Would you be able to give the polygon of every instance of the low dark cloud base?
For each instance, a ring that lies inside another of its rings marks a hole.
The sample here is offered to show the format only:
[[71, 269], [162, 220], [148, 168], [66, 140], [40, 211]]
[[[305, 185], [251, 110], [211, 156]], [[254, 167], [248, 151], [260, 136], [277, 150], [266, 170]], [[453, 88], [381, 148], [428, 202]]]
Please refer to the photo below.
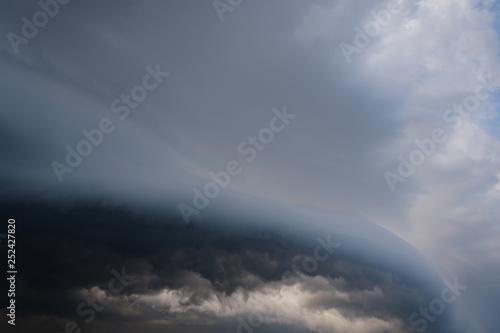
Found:
[[[365, 265], [335, 257], [319, 264], [318, 269], [295, 280], [284, 281], [281, 276], [294, 265], [300, 265], [313, 251], [296, 242], [291, 242], [270, 228], [250, 227], [236, 231], [226, 226], [222, 229], [208, 225], [187, 225], [178, 219], [142, 212], [132, 211], [122, 207], [91, 203], [58, 204], [41, 202], [35, 203], [7, 203], [3, 213], [16, 219], [17, 259], [19, 273], [17, 284], [18, 323], [15, 329], [24, 331], [36, 327], [36, 331], [62, 330], [67, 321], [73, 321], [85, 327], [84, 318], [76, 314], [76, 308], [85, 298], [81, 292], [97, 287], [106, 291], [114, 269], [136, 277], [119, 295], [115, 295], [111, 303], [88, 326], [90, 332], [130, 332], [139, 327], [153, 333], [162, 327], [175, 332], [205, 332], [235, 330], [238, 324], [236, 317], [191, 309], [187, 307], [200, 305], [214, 295], [219, 299], [228, 299], [238, 292], [248, 296], [272, 288], [298, 283], [302, 292], [311, 295], [302, 306], [320, 311], [335, 309], [344, 316], [352, 319], [372, 317], [388, 320], [400, 320], [407, 325], [408, 315], [429, 301], [429, 292], [416, 290], [396, 275], [373, 265]], [[156, 309], [146, 303], [133, 303], [137, 297], [155, 297], [165, 290], [177, 291], [187, 296], [181, 305], [186, 311], [178, 312]], [[263, 332], [280, 331], [279, 327], [298, 332], [307, 328], [296, 324], [270, 323], [259, 328]], [[448, 319], [444, 315], [433, 324], [438, 326], [445, 325]], [[371, 300], [361, 295], [378, 292], [382, 294]], [[339, 300], [335, 287], [350, 297]], [[322, 278], [330, 285], [327, 289], [313, 277]]]

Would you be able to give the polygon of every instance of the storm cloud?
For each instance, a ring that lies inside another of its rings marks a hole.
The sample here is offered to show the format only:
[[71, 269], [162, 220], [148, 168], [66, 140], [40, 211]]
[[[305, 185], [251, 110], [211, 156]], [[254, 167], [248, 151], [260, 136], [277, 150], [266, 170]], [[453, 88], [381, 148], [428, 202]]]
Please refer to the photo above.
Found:
[[[0, 98], [0, 198], [3, 219], [15, 218], [19, 232], [19, 330], [62, 330], [71, 319], [86, 327], [74, 310], [87, 297], [102, 297], [110, 302], [91, 324], [96, 332], [130, 331], [221, 332], [238, 330], [241, 319], [260, 313], [259, 303], [273, 304], [258, 331], [410, 332], [424, 326], [410, 323], [409, 317], [441, 296], [442, 289], [456, 278], [468, 288], [435, 320], [427, 319], [427, 330], [493, 332], [499, 326], [497, 312], [500, 289], [499, 243], [500, 151], [497, 110], [499, 81], [498, 4], [492, 0], [394, 1], [327, 0], [221, 1], [29, 1], [1, 2], [0, 8]], [[294, 281], [285, 281], [282, 274], [314, 255], [317, 239], [331, 233], [342, 246], [312, 272], [301, 271]], [[136, 277], [118, 294], [105, 292], [111, 278], [123, 268]], [[271, 120], [285, 110], [294, 118]], [[181, 207], [190, 207], [188, 225]]]

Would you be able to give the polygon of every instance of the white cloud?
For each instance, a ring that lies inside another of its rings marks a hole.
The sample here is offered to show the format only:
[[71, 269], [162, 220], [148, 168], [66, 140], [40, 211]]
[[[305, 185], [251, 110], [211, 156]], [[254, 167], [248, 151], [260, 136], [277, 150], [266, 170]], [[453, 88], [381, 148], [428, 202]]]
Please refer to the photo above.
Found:
[[[170, 316], [176, 314], [213, 314], [220, 318], [234, 319], [236, 317], [247, 319], [250, 314], [252, 318], [262, 318], [261, 321], [266, 324], [282, 324], [305, 328], [315, 332], [340, 331], [347, 331], [355, 333], [394, 332], [399, 332], [403, 326], [402, 322], [396, 318], [382, 319], [374, 316], [354, 315], [347, 315], [348, 310], [343, 311], [343, 307], [350, 308], [369, 309], [376, 306], [386, 297], [378, 287], [373, 290], [358, 290], [347, 292], [337, 289], [345, 284], [344, 279], [332, 280], [321, 276], [309, 277], [301, 275], [301, 282], [285, 285], [280, 282], [269, 283], [255, 291], [246, 291], [238, 290], [229, 296], [211, 291], [201, 303], [194, 304], [188, 300], [193, 297], [193, 291], [182, 289], [176, 290], [166, 289], [155, 295], [139, 297], [139, 303], [155, 309], [159, 313], [166, 313]], [[325, 306], [325, 304], [339, 303], [337, 306]]]

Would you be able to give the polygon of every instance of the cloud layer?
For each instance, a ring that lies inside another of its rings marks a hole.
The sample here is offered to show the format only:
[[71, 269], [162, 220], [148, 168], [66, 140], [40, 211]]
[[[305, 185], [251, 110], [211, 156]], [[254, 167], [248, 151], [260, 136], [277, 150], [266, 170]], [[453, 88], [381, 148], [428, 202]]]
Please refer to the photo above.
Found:
[[[233, 159], [243, 168], [206, 208], [193, 217], [194, 230], [187, 228], [181, 238], [185, 242], [220, 243], [221, 247], [204, 253], [195, 243], [189, 243], [187, 253], [179, 250], [184, 242], [167, 238], [172, 245], [161, 245], [156, 232], [141, 226], [140, 233], [148, 247], [137, 246], [113, 227], [115, 217], [104, 215], [102, 225], [95, 221], [101, 213], [92, 216], [91, 224], [103, 230], [90, 236], [80, 249], [67, 235], [79, 238], [79, 215], [68, 215], [57, 225], [62, 242], [33, 238], [41, 256], [30, 263], [39, 262], [75, 245], [75, 251], [86, 256], [48, 262], [54, 275], [26, 283], [30, 290], [64, 288], [51, 313], [27, 307], [35, 326], [38, 320], [49, 320], [54, 325], [70, 316], [66, 311], [84, 293], [98, 292], [108, 278], [111, 262], [124, 266], [126, 262], [145, 277], [133, 283], [125, 295], [116, 296], [116, 315], [126, 313], [131, 319], [149, 312], [151, 326], [175, 325], [151, 307], [187, 310], [173, 313], [209, 326], [216, 322], [231, 331], [235, 318], [253, 308], [237, 297], [248, 297], [249, 300], [271, 299], [273, 294], [283, 294], [276, 311], [284, 321], [273, 318], [259, 330], [277, 329], [277, 326], [294, 326], [297, 330], [326, 331], [326, 327], [363, 332], [368, 322], [384, 331], [396, 331], [408, 325], [407, 318], [422, 300], [386, 277], [343, 295], [326, 291], [343, 277], [351, 288], [366, 272], [365, 263], [351, 262], [355, 256], [370, 260], [367, 247], [353, 245], [354, 235], [366, 240], [373, 227], [395, 234], [417, 250], [443, 280], [456, 277], [468, 283], [468, 291], [461, 296], [456, 325], [469, 325], [474, 332], [493, 332], [499, 326], [495, 307], [500, 296], [500, 147], [497, 114], [499, 81], [498, 4], [492, 0], [348, 1], [349, 0], [244, 2], [226, 12], [222, 23], [213, 3], [196, 1], [72, 1], [60, 8], [29, 42], [18, 45], [18, 53], [7, 37], [0, 41], [0, 193], [5, 207], [21, 208], [10, 202], [40, 202], [70, 207], [77, 201], [123, 207], [182, 221], [178, 206], [182, 202], [193, 206], [193, 188], [203, 189], [211, 174], [225, 169]], [[311, 223], [318, 229], [331, 227], [330, 219], [323, 216], [360, 216], [376, 224], [351, 222], [341, 224], [345, 235], [350, 235], [343, 245], [353, 257], [343, 258], [346, 272], [360, 269], [359, 276], [328, 275], [325, 270], [294, 285], [281, 285], [277, 281], [301, 252], [265, 244], [266, 250], [245, 253], [244, 246], [227, 235], [206, 239], [206, 234], [196, 234], [200, 224], [230, 224], [240, 218], [253, 226], [273, 226], [277, 232], [297, 230]], [[72, 172], [65, 172], [61, 183], [52, 168], [54, 161], [66, 165], [67, 147], [77, 150], [86, 130], [98, 129], [102, 120], [108, 117], [115, 127]], [[248, 163], [237, 146], [269, 125], [274, 110], [285, 108], [297, 117]], [[394, 193], [383, 175], [388, 171], [398, 175], [401, 158], [409, 160], [413, 151], [418, 150], [416, 142], [431, 138], [435, 129], [442, 129], [447, 139], [409, 175], [396, 183]], [[23, 34], [23, 17], [30, 21], [41, 7], [31, 0], [0, 4], [0, 34]], [[120, 119], [121, 113], [114, 112], [113, 103], [143, 85], [148, 66], [170, 73], [138, 106], [129, 106], [129, 117]], [[411, 250], [397, 259], [396, 247], [389, 246], [383, 253], [384, 234], [373, 263], [384, 273], [405, 261]], [[465, 102], [479, 90], [489, 95], [469, 113]], [[312, 316], [301, 316], [284, 303], [291, 298]], [[75, 270], [68, 279], [56, 268], [72, 261]], [[139, 296], [138, 308], [126, 308], [127, 297]], [[86, 258], [102, 259], [78, 274]], [[382, 313], [370, 306], [384, 296]], [[347, 60], [341, 46], [350, 45], [353, 51]], [[400, 307], [399, 291], [410, 298]], [[381, 28], [374, 32], [368, 29], [378, 19]], [[361, 322], [351, 321], [346, 312], [355, 313]], [[102, 326], [111, 331], [110, 324], [102, 318]], [[241, 308], [228, 310], [229, 304], [237, 303]], [[190, 331], [188, 326], [176, 327], [176, 331]], [[232, 246], [242, 251], [231, 257]], [[313, 321], [314, 309], [322, 309]], [[439, 287], [428, 287], [439, 295]], [[317, 293], [325, 297], [317, 304]], [[224, 320], [213, 314], [215, 308]], [[29, 304], [39, 304], [36, 297]]]

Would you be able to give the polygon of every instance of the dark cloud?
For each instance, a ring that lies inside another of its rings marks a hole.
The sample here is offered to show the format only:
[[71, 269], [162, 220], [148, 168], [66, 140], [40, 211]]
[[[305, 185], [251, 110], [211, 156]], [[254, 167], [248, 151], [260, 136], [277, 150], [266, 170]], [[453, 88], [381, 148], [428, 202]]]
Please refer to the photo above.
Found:
[[[409, 280], [375, 265], [361, 262], [349, 253], [335, 255], [325, 263], [318, 263], [318, 269], [308, 273], [299, 268], [301, 274], [283, 278], [283, 274], [294, 266], [300, 267], [305, 259], [313, 257], [313, 249], [307, 239], [290, 240], [272, 228], [260, 227], [230, 228], [217, 222], [207, 225], [188, 225], [176, 218], [99, 204], [83, 203], [61, 205], [52, 203], [9, 203], [4, 213], [15, 217], [18, 226], [17, 235], [24, 247], [19, 245], [18, 258], [20, 274], [18, 281], [21, 321], [28, 327], [42, 318], [45, 326], [55, 328], [59, 323], [69, 320], [82, 323], [85, 318], [75, 315], [75, 308], [89, 295], [108, 290], [107, 296], [110, 303], [91, 326], [99, 331], [111, 324], [142, 322], [145, 328], [154, 330], [155, 322], [163, 320], [166, 328], [173, 329], [182, 323], [190, 322], [203, 331], [210, 332], [213, 327], [223, 328], [235, 321], [237, 316], [205, 308], [213, 297], [223, 304], [240, 294], [248, 301], [257, 295], [265, 295], [267, 291], [297, 285], [304, 298], [303, 309], [328, 311], [334, 309], [347, 318], [366, 318], [375, 317], [381, 320], [399, 320], [404, 323], [409, 313], [433, 295], [433, 289], [421, 289]], [[121, 294], [110, 294], [108, 283], [113, 278], [112, 269], [121, 272], [122, 267], [128, 275], [136, 276]], [[180, 310], [175, 310], [159, 301], [166, 290], [178, 294]], [[283, 324], [288, 327], [303, 328], [307, 324], [291, 322], [285, 318]], [[339, 298], [337, 293], [346, 294], [346, 298]], [[147, 299], [157, 299], [158, 304]], [[439, 322], [446, 322], [445, 315]]]
[[[94, 321], [95, 330], [126, 332], [118, 323], [128, 323], [128, 330], [162, 331], [166, 325], [175, 332], [236, 330], [239, 316], [255, 310], [254, 302], [269, 300], [279, 293], [297, 301], [307, 315], [296, 313], [290, 303], [279, 303], [275, 316], [259, 331], [321, 331], [334, 322], [338, 330], [394, 332], [408, 323], [408, 315], [440, 294], [444, 278], [467, 281], [470, 290], [433, 323], [435, 329], [469, 328], [480, 333], [494, 331], [499, 323], [493, 306], [500, 295], [499, 285], [498, 170], [500, 163], [498, 141], [484, 130], [484, 109], [471, 114], [455, 132], [447, 132], [450, 139], [392, 194], [382, 174], [398, 167], [398, 156], [407, 156], [435, 127], [449, 128], [441, 113], [474, 92], [479, 77], [499, 72], [497, 8], [488, 0], [400, 2], [403, 11], [390, 17], [392, 21], [348, 64], [339, 48], [341, 42], [353, 43], [357, 29], [389, 5], [389, 1], [334, 0], [328, 1], [244, 1], [220, 21], [212, 1], [71, 1], [16, 53], [7, 37], [0, 39], [0, 193], [3, 215], [20, 219], [19, 286], [26, 332], [46, 327], [59, 331], [71, 317], [85, 293], [99, 294], [112, 277], [111, 270], [125, 268], [137, 277], [120, 296], [108, 295], [110, 306]], [[177, 208], [180, 203], [192, 204], [193, 188], [202, 188], [210, 179], [209, 172], [222, 170], [233, 158], [242, 164], [242, 172], [186, 226]], [[111, 119], [116, 128], [60, 183], [50, 163], [65, 161], [67, 145], [74, 148], [83, 138], [82, 130], [95, 129], [103, 118]], [[285, 108], [297, 118], [249, 163], [237, 150], [239, 144], [268, 125], [275, 109]], [[148, 65], [171, 73], [124, 121], [112, 111], [111, 103], [142, 82]], [[318, 238], [332, 231], [343, 245], [336, 255], [299, 281], [282, 281], [282, 274], [312, 255]], [[22, 17], [30, 19], [40, 8], [36, 1], [0, 2], [0, 34], [21, 33]], [[493, 97], [483, 107], [495, 113]]]

